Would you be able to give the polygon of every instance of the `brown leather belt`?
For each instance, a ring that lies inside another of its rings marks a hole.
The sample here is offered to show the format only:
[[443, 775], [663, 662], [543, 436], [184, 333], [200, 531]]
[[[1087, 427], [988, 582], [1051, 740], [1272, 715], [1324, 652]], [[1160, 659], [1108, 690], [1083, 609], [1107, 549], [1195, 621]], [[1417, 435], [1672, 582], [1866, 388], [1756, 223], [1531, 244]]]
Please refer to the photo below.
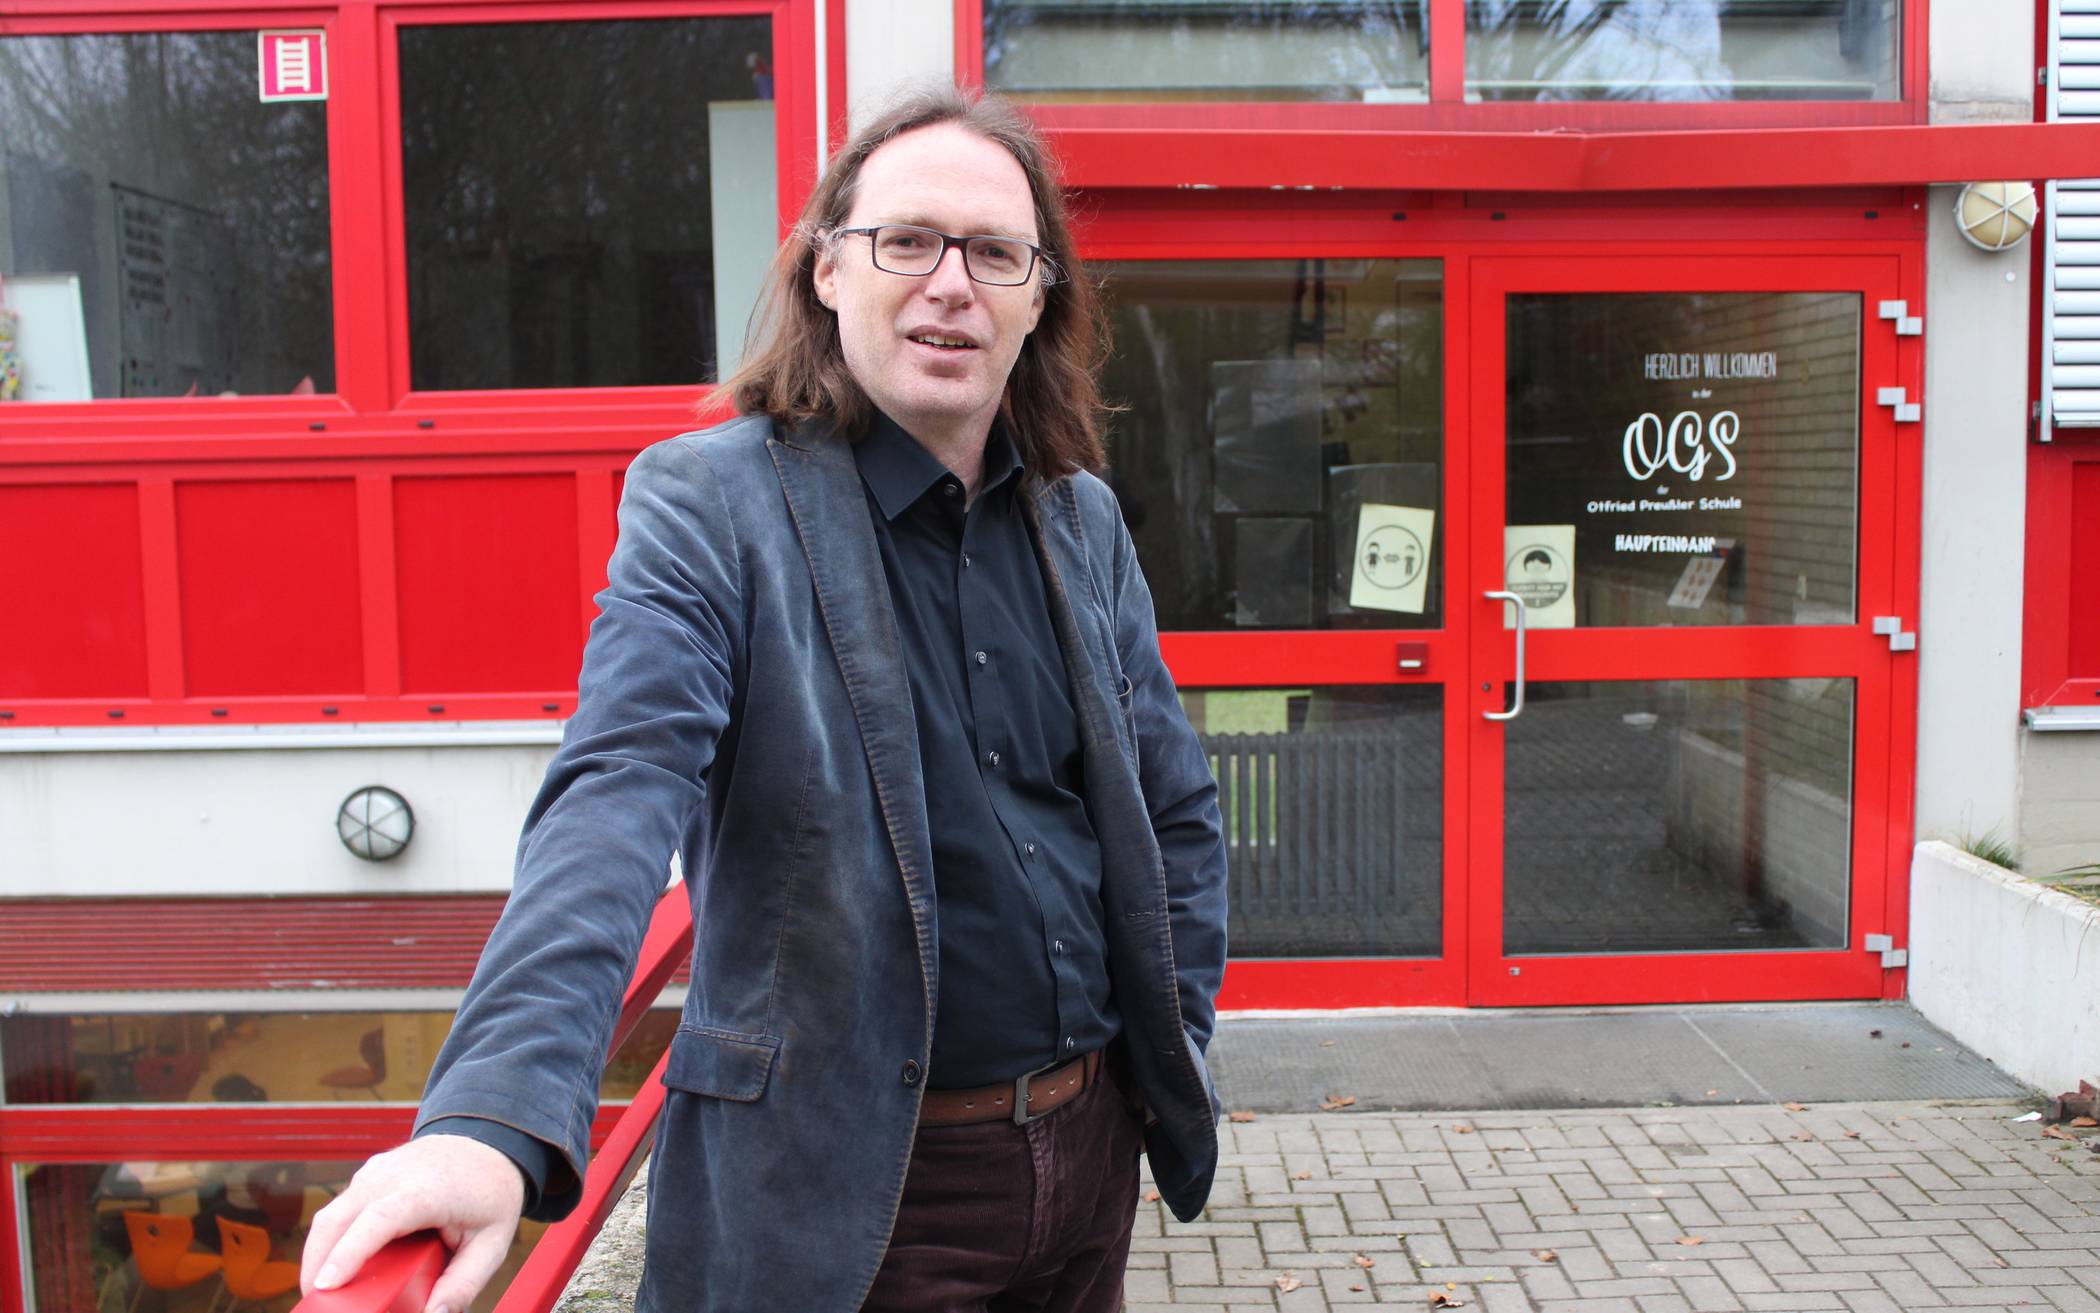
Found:
[[1009, 1120], [1020, 1126], [1043, 1116], [1076, 1097], [1091, 1086], [1100, 1073], [1104, 1050], [1097, 1050], [1069, 1062], [1017, 1078], [1014, 1082], [968, 1089], [929, 1090], [923, 1095], [919, 1119], [920, 1125], [945, 1126]]

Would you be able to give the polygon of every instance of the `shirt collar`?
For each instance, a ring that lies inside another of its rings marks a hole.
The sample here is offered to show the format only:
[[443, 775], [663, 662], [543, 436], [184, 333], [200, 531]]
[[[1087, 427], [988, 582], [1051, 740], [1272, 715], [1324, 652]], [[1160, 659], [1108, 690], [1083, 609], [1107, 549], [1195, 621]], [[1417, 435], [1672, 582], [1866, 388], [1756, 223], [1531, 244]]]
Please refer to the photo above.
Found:
[[[886, 519], [893, 521], [945, 477], [952, 477], [946, 467], [903, 428], [878, 409], [865, 437], [853, 446], [857, 467]], [[995, 420], [987, 440], [980, 493], [997, 488], [1019, 472], [1022, 464], [1002, 420]]]

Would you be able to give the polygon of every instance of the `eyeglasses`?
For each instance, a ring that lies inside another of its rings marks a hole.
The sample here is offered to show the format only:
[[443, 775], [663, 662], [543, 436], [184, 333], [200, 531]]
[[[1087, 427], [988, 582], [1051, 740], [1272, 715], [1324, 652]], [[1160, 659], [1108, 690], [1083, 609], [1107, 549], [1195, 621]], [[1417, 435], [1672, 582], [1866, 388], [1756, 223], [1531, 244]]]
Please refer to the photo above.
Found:
[[898, 275], [923, 277], [932, 274], [951, 246], [962, 248], [966, 273], [975, 282], [996, 286], [1015, 286], [1027, 283], [1040, 259], [1044, 263], [1048, 282], [1055, 267], [1036, 245], [1013, 238], [985, 235], [958, 237], [910, 224], [836, 229], [839, 236], [866, 235], [871, 239], [871, 256], [875, 268]]

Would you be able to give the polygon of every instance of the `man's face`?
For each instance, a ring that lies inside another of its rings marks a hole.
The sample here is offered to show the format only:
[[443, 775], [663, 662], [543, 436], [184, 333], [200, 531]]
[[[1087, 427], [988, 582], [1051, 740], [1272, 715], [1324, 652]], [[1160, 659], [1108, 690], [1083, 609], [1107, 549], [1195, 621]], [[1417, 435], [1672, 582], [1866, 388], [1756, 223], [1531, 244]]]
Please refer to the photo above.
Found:
[[[845, 365], [877, 406], [913, 434], [925, 439], [981, 436], [997, 412], [1011, 368], [1042, 310], [1041, 265], [1027, 284], [1009, 287], [979, 284], [968, 277], [960, 247], [949, 248], [932, 274], [922, 277], [900, 276], [875, 268], [868, 236], [837, 237], [814, 267], [813, 282], [819, 299], [836, 312]], [[863, 165], [852, 210], [842, 228], [907, 223], [959, 236], [1001, 235], [1037, 242], [1034, 208], [1024, 171], [1003, 147], [952, 122], [902, 133], [873, 152]], [[933, 345], [928, 337], [968, 343], [964, 346]]]

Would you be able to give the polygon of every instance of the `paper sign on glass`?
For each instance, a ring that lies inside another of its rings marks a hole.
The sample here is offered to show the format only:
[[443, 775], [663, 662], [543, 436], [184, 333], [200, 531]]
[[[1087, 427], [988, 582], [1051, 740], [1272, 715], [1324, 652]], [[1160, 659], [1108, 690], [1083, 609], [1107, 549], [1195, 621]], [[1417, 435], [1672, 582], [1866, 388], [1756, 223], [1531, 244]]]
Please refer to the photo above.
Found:
[[1424, 610], [1435, 514], [1434, 510], [1367, 502], [1360, 508], [1356, 551], [1349, 598], [1350, 607], [1419, 614]]
[[[1511, 525], [1505, 527], [1505, 588], [1521, 597], [1527, 606], [1526, 622], [1530, 628], [1570, 628], [1575, 626], [1575, 610], [1572, 590], [1574, 566], [1575, 528], [1572, 524], [1531, 526]], [[1505, 617], [1505, 627], [1514, 627], [1514, 616]]]

